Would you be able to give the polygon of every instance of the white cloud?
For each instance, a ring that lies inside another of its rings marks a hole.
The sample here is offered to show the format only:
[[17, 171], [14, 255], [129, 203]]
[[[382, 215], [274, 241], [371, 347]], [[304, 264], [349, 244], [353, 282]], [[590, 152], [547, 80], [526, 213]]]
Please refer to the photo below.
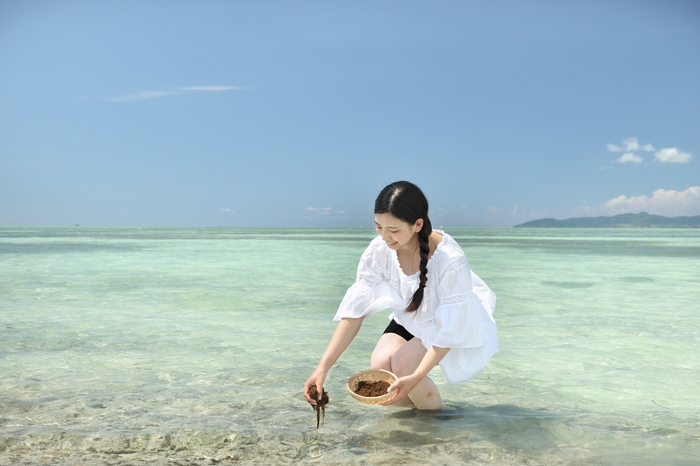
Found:
[[663, 163], [689, 163], [693, 156], [689, 153], [681, 151], [674, 147], [675, 148], [664, 148], [655, 153], [655, 158], [656, 160]]
[[181, 87], [178, 89], [185, 91], [194, 91], [213, 92], [217, 92], [235, 90], [246, 90], [251, 88], [236, 86], [188, 86], [186, 87]]
[[622, 147], [614, 144], [607, 143], [606, 145], [609, 152], [621, 152], [625, 151], [630, 152], [636, 152], [641, 151], [652, 152], [656, 149], [650, 144], [640, 145], [637, 138], [631, 137], [623, 141]]
[[165, 97], [176, 94], [178, 92], [168, 91], [142, 91], [133, 94], [129, 94], [106, 99], [107, 101], [114, 102], [126, 102], [148, 100], [156, 98], [160, 98]]
[[586, 216], [593, 216], [600, 215], [600, 208], [596, 206], [589, 206], [584, 204], [576, 207], [575, 210], [576, 212]]
[[623, 142], [626, 151], [635, 151], [639, 150], [640, 147], [637, 138], [632, 137], [627, 139]]
[[229, 208], [224, 208], [219, 210], [221, 211], [219, 212], [224, 212], [232, 214], [235, 212]]
[[692, 154], [680, 150], [674, 147], [668, 148], [663, 148], [657, 151], [652, 144], [648, 144], [640, 145], [637, 138], [631, 137], [623, 141], [622, 146], [608, 143], [606, 145], [609, 152], [626, 152], [614, 162], [621, 163], [626, 163], [630, 162], [639, 164], [645, 160], [636, 153], [641, 151], [648, 152], [652, 152], [656, 151], [655, 156], [655, 160], [662, 163], [689, 163], [692, 159]]
[[157, 90], [143, 91], [104, 99], [111, 102], [130, 102], [148, 100], [156, 98], [160, 98], [187, 93], [198, 92], [219, 92], [239, 90], [246, 90], [251, 88], [236, 86], [218, 85], [220, 86], [189, 86], [173, 88], [170, 88], [166, 90]]
[[511, 216], [516, 216], [520, 218], [541, 218], [549, 214], [546, 210], [538, 210], [533, 207], [527, 208], [520, 206], [514, 205], [512, 209], [507, 213]]
[[645, 212], [654, 214], [670, 216], [687, 215], [696, 215], [700, 214], [700, 186], [694, 186], [681, 191], [658, 189], [650, 197], [645, 195], [629, 197], [622, 195], [603, 203], [602, 210], [610, 214], [632, 213]]
[[628, 152], [637, 151], [653, 151], [655, 150], [651, 144], [640, 145], [637, 138], [631, 137], [622, 142], [624, 146]]
[[328, 215], [332, 212], [332, 208], [330, 207], [317, 208], [313, 207], [307, 207], [306, 210], [308, 211], [317, 213], [323, 215]]
[[624, 154], [615, 162], [622, 163], [629, 163], [627, 162], [639, 163], [643, 162], [643, 159], [637, 155], [631, 152], [628, 152]]

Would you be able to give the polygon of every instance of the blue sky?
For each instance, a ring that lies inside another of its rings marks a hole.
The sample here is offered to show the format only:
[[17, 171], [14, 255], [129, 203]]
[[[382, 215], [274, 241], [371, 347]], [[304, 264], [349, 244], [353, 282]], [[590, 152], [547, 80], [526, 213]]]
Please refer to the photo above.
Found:
[[416, 182], [429, 196], [433, 224], [448, 227], [502, 227], [541, 217], [563, 218], [645, 211], [671, 216], [700, 214], [700, 1], [648, 1], [285, 1], [5, 1], [0, 3], [0, 226], [371, 226], [373, 198], [386, 183], [403, 178]]

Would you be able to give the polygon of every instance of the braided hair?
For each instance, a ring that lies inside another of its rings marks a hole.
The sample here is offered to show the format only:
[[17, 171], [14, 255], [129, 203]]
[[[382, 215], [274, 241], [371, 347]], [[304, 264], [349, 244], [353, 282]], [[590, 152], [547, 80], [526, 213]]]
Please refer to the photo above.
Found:
[[418, 219], [423, 219], [424, 224], [418, 235], [420, 254], [420, 279], [419, 286], [405, 312], [415, 312], [419, 307], [423, 299], [427, 278], [427, 267], [429, 252], [429, 238], [432, 231], [431, 221], [428, 217], [428, 202], [425, 196], [418, 186], [407, 181], [399, 181], [386, 185], [375, 200], [374, 214], [388, 214], [413, 226]]

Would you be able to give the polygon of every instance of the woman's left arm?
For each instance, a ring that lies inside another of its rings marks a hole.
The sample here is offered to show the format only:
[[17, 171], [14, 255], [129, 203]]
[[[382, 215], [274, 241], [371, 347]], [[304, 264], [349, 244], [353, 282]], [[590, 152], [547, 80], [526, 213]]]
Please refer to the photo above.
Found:
[[383, 405], [391, 405], [408, 395], [419, 382], [425, 378], [428, 374], [445, 356], [449, 352], [450, 348], [444, 348], [431, 345], [424, 356], [419, 365], [413, 374], [399, 378], [396, 382], [389, 387], [387, 391], [392, 392], [398, 390], [397, 394], [390, 402], [380, 403]]

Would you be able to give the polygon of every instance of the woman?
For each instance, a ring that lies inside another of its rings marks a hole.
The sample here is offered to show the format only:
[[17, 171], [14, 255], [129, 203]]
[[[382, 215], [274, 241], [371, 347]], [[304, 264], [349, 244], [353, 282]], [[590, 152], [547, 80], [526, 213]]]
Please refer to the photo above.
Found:
[[495, 305], [495, 296], [482, 280], [470, 271], [466, 257], [456, 241], [442, 231], [433, 230], [428, 215], [428, 202], [421, 190], [411, 182], [399, 181], [385, 187], [375, 201], [374, 216], [376, 230], [379, 236], [372, 241], [361, 257], [355, 283], [348, 289], [334, 319], [339, 323], [317, 368], [304, 384], [305, 399], [313, 404], [317, 403], [308, 394], [310, 387], [315, 385], [320, 396], [328, 372], [357, 334], [365, 317], [387, 308], [393, 309], [392, 320], [376, 345], [371, 357], [371, 367], [389, 370], [400, 378], [387, 389], [398, 393], [392, 400], [382, 404], [413, 405], [420, 409], [439, 409], [443, 403], [437, 386], [426, 374], [439, 363], [447, 380], [453, 384], [471, 379], [481, 371], [488, 360], [498, 349], [497, 330], [492, 315]]

